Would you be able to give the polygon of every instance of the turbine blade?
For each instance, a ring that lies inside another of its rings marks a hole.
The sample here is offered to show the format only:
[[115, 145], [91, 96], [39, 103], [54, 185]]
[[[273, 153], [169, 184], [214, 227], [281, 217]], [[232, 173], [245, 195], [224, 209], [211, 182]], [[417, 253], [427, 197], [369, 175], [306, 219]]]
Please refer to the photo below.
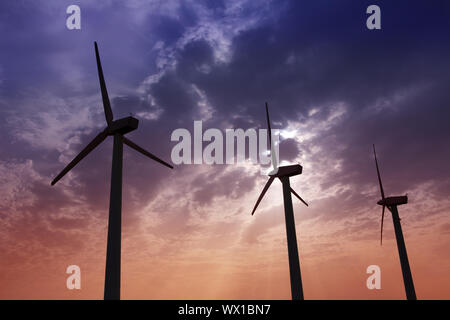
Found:
[[130, 140], [124, 137], [123, 138], [123, 142], [130, 147], [134, 149], [144, 155], [166, 166], [172, 169], [173, 169], [173, 166], [164, 161], [151, 153], [142, 148]]
[[101, 91], [105, 116], [107, 124], [110, 125], [113, 120], [113, 115], [107, 91], [105, 82], [102, 68], [98, 49], [97, 42], [94, 42], [95, 46], [95, 50], [97, 65], [98, 73], [100, 84]]
[[253, 215], [255, 211], [262, 199], [265, 194], [272, 183], [274, 181], [275, 177], [270, 177], [263, 189], [253, 209], [252, 214]]
[[275, 171], [278, 167], [277, 160], [275, 149], [272, 144], [272, 137], [270, 121], [269, 116], [268, 108], [268, 104], [266, 101], [265, 105], [266, 109], [266, 115], [268, 128], [269, 144], [271, 155], [272, 165]]
[[306, 201], [303, 200], [292, 188], [291, 186], [290, 188], [292, 193], [302, 202], [307, 206], [308, 206], [308, 202], [307, 204]]
[[51, 183], [51, 186], [55, 184], [68, 172], [94, 149], [102, 142], [104, 141], [107, 136], [107, 134], [106, 130], [104, 130], [95, 137], [77, 156], [58, 174]]
[[272, 149], [272, 145], [271, 132], [271, 128], [268, 109], [268, 104], [267, 102], [265, 103], [266, 111], [267, 125], [268, 129], [269, 141], [269, 148]]
[[373, 148], [375, 160], [377, 172], [378, 178], [381, 194], [383, 201], [385, 198], [385, 196], [382, 183], [379, 169], [376, 154], [375, 146], [373, 143]]
[[382, 245], [382, 241], [383, 229], [384, 217], [385, 211], [385, 207], [383, 204], [382, 211], [381, 226], [380, 244], [381, 245]]

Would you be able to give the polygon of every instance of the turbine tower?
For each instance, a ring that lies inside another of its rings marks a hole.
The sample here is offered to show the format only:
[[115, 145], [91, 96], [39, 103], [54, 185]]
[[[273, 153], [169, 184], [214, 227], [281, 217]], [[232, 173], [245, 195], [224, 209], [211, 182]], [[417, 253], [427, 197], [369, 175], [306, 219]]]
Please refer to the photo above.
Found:
[[109, 136], [113, 136], [114, 139], [111, 177], [110, 200], [108, 227], [104, 296], [105, 300], [120, 300], [121, 260], [121, 218], [122, 196], [122, 173], [123, 151], [123, 144], [125, 144], [146, 156], [172, 169], [172, 166], [139, 146], [124, 136], [125, 134], [138, 128], [138, 119], [131, 116], [114, 120], [105, 82], [99, 55], [97, 43], [94, 41], [98, 73], [106, 121], [107, 126], [59, 173], [51, 183], [51, 186], [55, 184], [77, 164]]
[[285, 217], [287, 240], [289, 263], [291, 290], [291, 295], [293, 300], [303, 300], [304, 298], [301, 277], [299, 258], [295, 226], [291, 193], [307, 206], [309, 205], [291, 188], [289, 177], [302, 174], [302, 166], [298, 164], [278, 167], [277, 159], [275, 149], [272, 144], [272, 137], [267, 101], [266, 104], [266, 113], [269, 138], [269, 144], [271, 151], [272, 163], [273, 169], [269, 174], [269, 179], [263, 189], [253, 209], [252, 214], [253, 215], [263, 197], [276, 177], [281, 180], [283, 191]]
[[382, 183], [375, 149], [375, 144], [373, 147], [374, 155], [378, 179], [382, 199], [377, 202], [377, 204], [382, 206], [381, 228], [380, 245], [382, 245], [383, 228], [385, 208], [387, 207], [392, 214], [396, 238], [400, 260], [407, 300], [416, 300], [416, 295], [413, 281], [408, 258], [404, 239], [399, 216], [397, 206], [407, 204], [407, 195], [403, 196], [385, 197], [384, 191]]

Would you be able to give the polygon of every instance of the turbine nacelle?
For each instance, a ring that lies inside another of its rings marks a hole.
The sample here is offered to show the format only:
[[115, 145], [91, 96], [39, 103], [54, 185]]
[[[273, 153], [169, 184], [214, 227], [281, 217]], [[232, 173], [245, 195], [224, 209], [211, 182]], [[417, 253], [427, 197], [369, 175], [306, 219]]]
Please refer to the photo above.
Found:
[[289, 177], [301, 174], [302, 172], [302, 166], [299, 164], [294, 164], [296, 165], [292, 165], [282, 166], [277, 168], [268, 174], [271, 177], [279, 177], [277, 178], [285, 177]]
[[378, 201], [377, 204], [383, 206], [391, 207], [392, 206], [396, 206], [400, 205], [407, 204], [408, 200], [407, 196], [406, 195], [404, 196], [399, 196], [387, 197]]
[[128, 133], [137, 129], [138, 128], [139, 120], [131, 116], [130, 116], [116, 120], [113, 120], [108, 126], [106, 129], [108, 135], [113, 135], [117, 133], [124, 134]]

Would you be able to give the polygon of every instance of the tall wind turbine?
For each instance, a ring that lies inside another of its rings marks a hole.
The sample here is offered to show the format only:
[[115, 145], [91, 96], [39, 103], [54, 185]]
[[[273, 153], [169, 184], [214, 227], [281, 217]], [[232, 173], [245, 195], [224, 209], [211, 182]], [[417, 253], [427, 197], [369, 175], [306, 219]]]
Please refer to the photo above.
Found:
[[277, 159], [271, 136], [272, 136], [267, 102], [266, 105], [266, 113], [269, 138], [269, 144], [271, 151], [272, 163], [273, 169], [269, 174], [269, 179], [263, 189], [253, 209], [252, 214], [253, 215], [263, 197], [276, 177], [281, 180], [283, 188], [283, 192], [286, 228], [289, 264], [291, 288], [291, 295], [293, 300], [303, 300], [304, 298], [301, 277], [299, 258], [295, 226], [291, 193], [307, 206], [309, 205], [294, 191], [290, 185], [289, 177], [301, 174], [302, 172], [302, 166], [298, 164], [278, 167]]
[[382, 206], [381, 227], [380, 244], [382, 244], [382, 239], [384, 218], [385, 208], [387, 207], [392, 214], [396, 238], [402, 271], [407, 300], [416, 300], [416, 295], [413, 281], [408, 258], [400, 221], [397, 206], [407, 204], [407, 195], [403, 196], [385, 197], [384, 191], [382, 183], [375, 149], [375, 144], [373, 148], [378, 179], [382, 199], [377, 202], [377, 204]]
[[116, 300], [120, 299], [121, 261], [121, 217], [122, 195], [122, 173], [123, 151], [123, 144], [125, 144], [146, 156], [172, 169], [172, 166], [139, 146], [124, 136], [125, 134], [138, 128], [138, 119], [131, 116], [114, 120], [105, 82], [99, 55], [97, 43], [95, 42], [95, 50], [99, 80], [107, 126], [59, 173], [51, 183], [51, 186], [55, 184], [68, 172], [85, 157], [109, 136], [114, 136], [110, 197], [106, 262], [104, 297], [105, 300]]

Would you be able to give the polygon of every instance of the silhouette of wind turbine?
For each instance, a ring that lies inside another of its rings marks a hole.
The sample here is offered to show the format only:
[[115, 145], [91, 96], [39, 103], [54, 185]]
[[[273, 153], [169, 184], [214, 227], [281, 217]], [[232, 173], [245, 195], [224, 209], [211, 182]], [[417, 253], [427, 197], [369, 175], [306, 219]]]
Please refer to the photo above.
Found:
[[123, 144], [125, 144], [146, 156], [172, 169], [172, 166], [139, 146], [124, 136], [125, 134], [138, 128], [138, 119], [131, 116], [114, 120], [105, 82], [99, 55], [97, 43], [94, 41], [98, 73], [107, 127], [96, 136], [54, 179], [51, 183], [51, 186], [55, 184], [77, 164], [109, 136], [114, 136], [112, 167], [111, 176], [110, 203], [108, 226], [107, 251], [106, 258], [104, 300], [120, 300], [121, 239], [121, 216], [122, 194], [122, 173], [123, 151]]
[[383, 228], [385, 208], [387, 207], [392, 214], [396, 238], [402, 271], [407, 300], [416, 300], [416, 295], [406, 249], [399, 216], [397, 206], [407, 204], [407, 195], [403, 196], [385, 197], [384, 191], [381, 179], [377, 158], [375, 148], [373, 144], [373, 148], [378, 179], [382, 199], [377, 202], [377, 204], [382, 206], [381, 228], [380, 241], [380, 245], [382, 245]]
[[259, 204], [275, 178], [279, 178], [282, 183], [284, 203], [287, 240], [291, 288], [292, 300], [304, 300], [301, 276], [299, 258], [296, 235], [295, 224], [291, 194], [293, 194], [302, 202], [307, 206], [309, 205], [290, 187], [289, 177], [301, 174], [302, 172], [302, 166], [298, 164], [278, 167], [278, 165], [275, 150], [272, 143], [270, 122], [267, 101], [266, 104], [266, 112], [269, 140], [269, 145], [271, 150], [271, 154], [273, 170], [269, 174], [269, 179], [263, 189], [253, 209], [252, 214], [253, 215]]

